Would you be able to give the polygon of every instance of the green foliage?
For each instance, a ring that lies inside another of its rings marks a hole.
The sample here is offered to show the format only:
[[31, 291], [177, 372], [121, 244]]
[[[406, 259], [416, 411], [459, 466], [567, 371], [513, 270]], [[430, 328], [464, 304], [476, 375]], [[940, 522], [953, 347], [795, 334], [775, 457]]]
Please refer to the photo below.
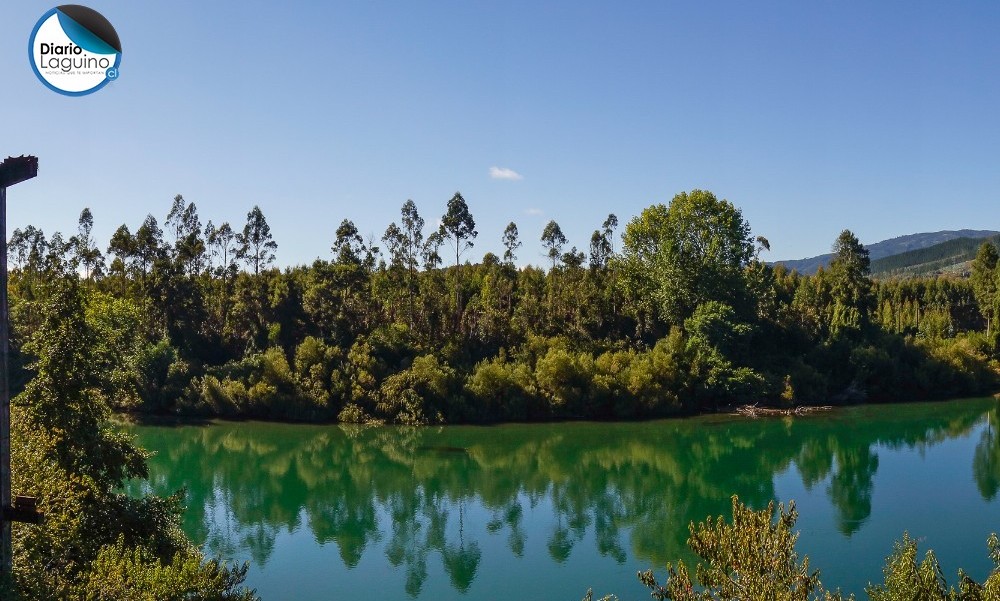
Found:
[[448, 202], [446, 213], [442, 216], [439, 231], [441, 236], [450, 240], [455, 250], [456, 266], [458, 265], [461, 254], [466, 250], [473, 247], [474, 239], [478, 236], [474, 219], [465, 200], [461, 193], [457, 192]]
[[306, 364], [308, 348], [297, 358], [296, 367], [306, 373], [294, 371], [280, 348], [271, 347], [263, 352], [213, 369], [202, 377], [192, 379], [179, 406], [182, 410], [202, 414], [226, 416], [230, 417], [245, 416], [262, 418], [315, 421], [332, 417], [338, 408], [330, 407], [329, 388], [333, 379], [332, 352], [328, 357], [323, 348], [313, 349], [322, 354], [318, 363]]
[[101, 374], [100, 384], [105, 396], [115, 408], [137, 408], [142, 401], [141, 390], [144, 384], [135, 377], [140, 373], [140, 360], [144, 355], [146, 344], [142, 309], [131, 300], [100, 293], [91, 293], [86, 308], [86, 319], [88, 327], [94, 332], [95, 369]]
[[998, 266], [1000, 259], [997, 249], [991, 242], [984, 242], [980, 247], [975, 259], [972, 263], [972, 273], [970, 278], [980, 310], [987, 321], [987, 328], [988, 334], [1000, 311], [1000, 272]]
[[829, 273], [832, 301], [831, 333], [836, 334], [859, 331], [868, 325], [872, 301], [870, 273], [870, 261], [868, 252], [852, 232], [845, 230], [838, 237], [833, 247], [834, 257], [831, 263]]
[[544, 229], [541, 236], [541, 241], [543, 245], [547, 250], [547, 256], [551, 261], [554, 269], [557, 262], [562, 254], [562, 248], [568, 241], [558, 224], [554, 220], [550, 220]]
[[386, 378], [380, 387], [376, 409], [380, 415], [385, 415], [390, 421], [410, 425], [424, 425], [430, 423], [440, 423], [444, 421], [444, 413], [452, 403], [457, 389], [457, 381], [454, 370], [442, 364], [432, 355], [416, 357], [409, 369], [398, 372]]
[[232, 569], [204, 560], [200, 552], [185, 540], [179, 528], [180, 495], [164, 498], [149, 496], [134, 498], [118, 492], [127, 479], [147, 477], [146, 454], [109, 423], [110, 408], [105, 400], [100, 370], [105, 365], [98, 359], [114, 352], [98, 344], [100, 329], [87, 322], [83, 293], [76, 277], [50, 274], [44, 304], [44, 318], [24, 348], [36, 358], [31, 367], [35, 374], [12, 406], [12, 462], [13, 486], [21, 494], [38, 497], [45, 520], [41, 525], [16, 525], [14, 552], [15, 573], [3, 598], [28, 599], [68, 599], [109, 598], [91, 596], [95, 590], [112, 590], [101, 560], [116, 552], [130, 556], [129, 571], [139, 575], [148, 565], [174, 557], [183, 558], [183, 577], [188, 583], [189, 598], [214, 598], [253, 599], [252, 593], [241, 588], [246, 568]]
[[712, 300], [730, 299], [745, 315], [749, 301], [744, 269], [754, 255], [749, 226], [739, 210], [727, 201], [717, 199], [711, 192], [694, 190], [674, 196], [668, 208], [660, 205], [647, 209], [627, 225], [625, 237], [626, 280], [633, 294], [651, 293], [660, 315], [668, 324], [680, 324], [691, 315], [700, 304]]
[[[725, 521], [722, 516], [689, 525], [688, 547], [700, 558], [695, 570], [696, 583], [682, 560], [675, 566], [667, 563], [667, 580], [660, 585], [652, 570], [638, 573], [639, 581], [650, 589], [652, 598], [662, 601], [744, 601], [748, 599], [838, 601], [843, 598], [839, 592], [825, 591], [819, 578], [819, 570], [811, 570], [808, 557], [799, 558], [795, 551], [798, 535], [793, 529], [798, 516], [792, 501], [787, 510], [779, 504], [776, 512], [773, 500], [764, 510], [754, 511], [740, 502], [734, 494], [732, 501], [732, 522]], [[904, 532], [902, 541], [896, 542], [883, 570], [885, 583], [868, 586], [866, 592], [870, 601], [997, 601], [1000, 597], [1000, 540], [995, 533], [989, 536], [987, 546], [995, 567], [983, 583], [977, 582], [959, 569], [957, 589], [948, 586], [934, 552], [928, 551], [919, 563], [917, 542]], [[592, 591], [588, 591], [584, 601], [592, 599]], [[610, 594], [601, 601], [618, 599]]]
[[514, 222], [510, 222], [505, 228], [502, 237], [502, 243], [505, 249], [503, 259], [506, 264], [511, 265], [516, 261], [516, 251], [522, 244], [520, 240], [517, 226]]
[[946, 396], [966, 396], [974, 394], [979, 390], [988, 389], [995, 385], [996, 377], [996, 362], [990, 359], [993, 349], [992, 343], [983, 334], [967, 334], [953, 339], [929, 341], [920, 345], [927, 358], [917, 375], [926, 389], [933, 389]]
[[634, 218], [627, 224], [623, 237], [624, 244], [623, 255], [620, 260], [622, 277], [620, 284], [634, 318], [637, 320], [640, 332], [652, 330], [660, 319], [660, 308], [655, 300], [655, 296], [660, 283], [653, 268], [661, 253], [661, 237], [666, 235], [669, 221], [669, 215], [667, 205], [657, 204], [644, 209], [640, 215]]
[[138, 351], [130, 367], [131, 379], [134, 383], [141, 401], [140, 408], [150, 412], [159, 412], [172, 407], [191, 377], [189, 364], [180, 357], [177, 349], [170, 344], [168, 340], [162, 339], [155, 343], [148, 343]]
[[957, 598], [954, 590], [948, 590], [938, 562], [933, 552], [928, 550], [923, 561], [918, 564], [916, 559], [917, 555], [917, 543], [909, 537], [909, 533], [904, 533], [902, 541], [896, 543], [884, 569], [885, 580], [884, 584], [869, 587], [865, 590], [872, 601], [900, 601], [912, 599], [918, 599], [930, 601], [949, 601]]
[[589, 356], [576, 354], [564, 347], [554, 346], [543, 356], [538, 359], [535, 370], [535, 376], [541, 393], [548, 401], [553, 409], [559, 410], [571, 404], [574, 399], [579, 399], [586, 394], [593, 369], [592, 360]]
[[247, 215], [247, 221], [241, 233], [236, 235], [236, 241], [238, 245], [236, 256], [246, 261], [248, 265], [253, 267], [255, 274], [259, 274], [262, 268], [265, 268], [274, 261], [277, 244], [273, 239], [269, 226], [259, 206], [255, 206]]
[[118, 601], [126, 599], [140, 601], [183, 601], [195, 598], [222, 601], [251, 601], [256, 598], [253, 592], [239, 587], [245, 578], [249, 565], [245, 564], [241, 567], [229, 568], [215, 560], [205, 562], [198, 553], [178, 551], [169, 562], [163, 561], [144, 547], [131, 547], [125, 544], [124, 538], [120, 538], [114, 545], [104, 547], [100, 550], [89, 574], [84, 588], [86, 601]]
[[541, 401], [538, 396], [537, 385], [532, 370], [525, 363], [505, 361], [499, 358], [484, 361], [478, 364], [464, 386], [474, 401], [472, 409], [473, 417], [483, 421], [493, 419], [519, 421], [537, 419], [546, 414]]
[[123, 437], [110, 431], [106, 424], [110, 411], [99, 391], [99, 377], [93, 357], [95, 337], [85, 320], [83, 295], [75, 279], [61, 278], [52, 282], [53, 291], [44, 308], [45, 318], [34, 338], [24, 348], [38, 358], [32, 366], [35, 375], [15, 402], [23, 408], [23, 419], [33, 427], [46, 433], [43, 447], [45, 457], [67, 472], [84, 476], [103, 488], [118, 486], [127, 478], [144, 475], [144, 456]]
[[319, 404], [329, 404], [331, 400], [330, 392], [334, 381], [335, 372], [342, 361], [343, 353], [338, 347], [328, 345], [318, 338], [308, 335], [296, 349], [294, 361], [295, 374], [304, 390], [308, 394]]
[[[282, 271], [271, 268], [276, 247], [260, 208], [251, 209], [241, 234], [226, 223], [201, 227], [197, 209], [178, 195], [162, 228], [151, 215], [133, 233], [123, 224], [111, 238], [109, 270], [101, 271], [91, 236], [94, 215], [83, 214], [71, 244], [29, 226], [12, 236], [11, 251], [17, 266], [11, 274], [15, 389], [29, 380], [36, 351], [26, 342], [41, 329], [50, 292], [44, 283], [53, 275], [93, 270], [81, 292], [88, 302], [87, 320], [98, 378], [92, 389], [115, 409], [137, 412], [318, 421], [335, 420], [423, 423], [512, 420], [641, 418], [707, 410], [742, 402], [786, 405], [839, 402], [910, 400], [992, 392], [999, 383], [990, 291], [996, 283], [996, 261], [984, 255], [972, 281], [943, 278], [871, 282], [865, 250], [848, 230], [840, 234], [832, 267], [807, 277], [761, 263], [768, 240], [755, 237], [735, 205], [698, 189], [646, 209], [625, 228], [621, 255], [616, 253], [617, 216], [609, 215], [591, 237], [589, 265], [553, 220], [539, 233], [550, 251], [551, 269], [514, 266], [521, 235], [513, 222], [502, 233], [503, 259], [488, 253], [480, 264], [461, 263], [478, 234], [468, 203], [458, 192], [449, 200], [439, 228], [425, 236], [423, 219], [410, 200], [383, 237], [386, 255], [347, 218], [332, 233], [331, 257]], [[442, 267], [440, 249], [446, 241], [455, 249], [455, 266]]]
[[690, 526], [689, 548], [702, 559], [696, 566], [697, 589], [692, 581], [688, 568], [680, 561], [676, 567], [667, 564], [668, 577], [664, 585], [659, 584], [651, 570], [639, 574], [640, 581], [650, 589], [653, 599], [679, 601], [743, 601], [749, 599], [765, 599], [789, 601], [819, 599], [840, 599], [839, 595], [824, 594], [817, 571], [810, 571], [808, 558], [804, 557], [800, 562], [794, 548], [798, 537], [792, 530], [798, 515], [792, 502], [787, 511], [779, 504], [776, 515], [773, 501], [764, 510], [756, 511], [744, 506], [735, 495], [732, 500], [732, 523], [727, 523], [721, 516]]
[[958, 589], [948, 586], [934, 552], [928, 550], [921, 562], [917, 563], [918, 546], [908, 533], [904, 533], [902, 541], [896, 542], [884, 568], [884, 583], [868, 587], [866, 591], [871, 601], [908, 601], [912, 599], [931, 601], [994, 601], [1000, 598], [1000, 541], [995, 533], [991, 534], [987, 542], [995, 568], [982, 585], [975, 581], [960, 569], [958, 575]]
[[733, 308], [718, 301], [710, 301], [698, 306], [693, 315], [684, 323], [688, 336], [686, 351], [691, 358], [690, 376], [700, 384], [699, 389], [704, 396], [715, 401], [734, 400], [738, 402], [748, 402], [764, 393], [766, 384], [764, 378], [750, 368], [737, 366], [734, 361], [747, 352], [746, 346], [753, 329], [747, 324], [739, 322]]

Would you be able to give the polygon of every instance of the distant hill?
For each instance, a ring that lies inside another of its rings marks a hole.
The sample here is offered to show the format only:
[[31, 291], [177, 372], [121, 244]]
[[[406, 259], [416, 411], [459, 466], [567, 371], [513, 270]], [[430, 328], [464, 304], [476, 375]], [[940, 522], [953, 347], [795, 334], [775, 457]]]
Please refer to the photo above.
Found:
[[[969, 241], [978, 241], [975, 245], [976, 250], [984, 238], [1000, 236], [1000, 232], [988, 230], [974, 230], [964, 229], [955, 231], [946, 231], [912, 234], [898, 237], [866, 245], [873, 263], [873, 271], [877, 260], [892, 256], [937, 246], [953, 240], [962, 239]], [[827, 267], [834, 256], [832, 253], [804, 259], [775, 261], [775, 264], [782, 264], [787, 268], [805, 274], [813, 274], [820, 266]], [[903, 267], [894, 267], [891, 269], [900, 269]]]
[[949, 273], [962, 274], [971, 270], [971, 263], [983, 242], [988, 240], [996, 244], [1000, 243], [1000, 236], [993, 236], [989, 238], [958, 238], [929, 247], [882, 258], [872, 262], [871, 269], [872, 275], [878, 277], [908, 277]]

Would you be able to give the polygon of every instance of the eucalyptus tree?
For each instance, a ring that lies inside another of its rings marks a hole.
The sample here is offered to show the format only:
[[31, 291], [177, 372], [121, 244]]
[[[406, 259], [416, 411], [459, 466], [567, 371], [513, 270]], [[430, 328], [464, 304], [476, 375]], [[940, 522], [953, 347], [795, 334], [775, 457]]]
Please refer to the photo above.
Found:
[[331, 312], [336, 316], [338, 329], [342, 332], [352, 332], [358, 329], [369, 317], [366, 311], [372, 301], [368, 289], [374, 255], [377, 251], [370, 243], [366, 245], [364, 237], [360, 233], [353, 221], [345, 218], [337, 228], [335, 241], [331, 249], [336, 258], [328, 275], [326, 285], [338, 290], [339, 305]]
[[157, 221], [152, 215], [148, 215], [136, 233], [134, 239], [134, 254], [144, 281], [156, 260], [166, 253], [163, 246], [162, 233]]
[[9, 241], [9, 252], [18, 268], [27, 271], [37, 271], [40, 267], [43, 260], [48, 251], [48, 242], [42, 230], [32, 225], [28, 225], [24, 230], [15, 229]]
[[441, 265], [442, 261], [440, 254], [440, 249], [444, 241], [444, 237], [438, 230], [428, 236], [421, 249], [421, 256], [423, 261], [424, 269], [429, 271], [436, 269]]
[[613, 234], [618, 225], [618, 217], [614, 214], [610, 214], [604, 222], [600, 230], [594, 230], [591, 237], [590, 244], [589, 262], [590, 266], [593, 270], [601, 270], [607, 267], [610, 260], [614, 254], [614, 249]]
[[552, 261], [552, 269], [554, 270], [558, 261], [562, 254], [562, 248], [568, 241], [557, 222], [551, 219], [542, 231], [541, 240], [543, 247], [547, 249], [547, 257]]
[[566, 267], [571, 269], [571, 270], [580, 268], [586, 260], [586, 256], [582, 251], [578, 251], [577, 247], [573, 246], [570, 250], [560, 256], [560, 260]]
[[130, 261], [135, 255], [136, 250], [135, 245], [135, 239], [126, 224], [122, 224], [113, 234], [110, 240], [107, 252], [124, 261]]
[[71, 238], [71, 246], [77, 262], [84, 268], [86, 280], [90, 280], [92, 275], [96, 277], [103, 275], [104, 257], [94, 240], [92, 233], [94, 223], [93, 216], [89, 208], [84, 208], [80, 215], [78, 222], [78, 234]]
[[407, 287], [408, 309], [411, 328], [413, 324], [414, 298], [418, 287], [417, 280], [417, 272], [424, 241], [423, 229], [426, 221], [420, 216], [414, 201], [408, 199], [401, 208], [401, 226], [400, 230], [402, 245], [402, 251], [403, 266], [408, 274]]
[[173, 234], [175, 247], [178, 245], [183, 234], [184, 227], [183, 222], [183, 215], [187, 207], [187, 203], [181, 194], [177, 194], [174, 198], [172, 202], [171, 208], [167, 215], [165, 223], [169, 233]]
[[[236, 240], [237, 234], [228, 222], [224, 222], [217, 227], [210, 221], [205, 227], [203, 235], [207, 248], [206, 255], [209, 259], [208, 272], [208, 285], [209, 295], [216, 297], [208, 303], [214, 307], [215, 314], [214, 323], [215, 328], [220, 337], [225, 330], [231, 304], [232, 286], [239, 272], [237, 254], [239, 249]], [[218, 259], [218, 265], [215, 265], [213, 259]]]
[[337, 264], [362, 267], [367, 249], [364, 243], [364, 239], [351, 219], [344, 219], [335, 232], [335, 241], [331, 249], [335, 256]]
[[267, 268], [275, 259], [275, 252], [277, 248], [277, 244], [273, 239], [270, 228], [259, 206], [255, 205], [247, 215], [247, 221], [241, 233], [236, 235], [236, 241], [238, 245], [237, 258], [244, 260], [248, 266], [253, 268], [255, 275], [259, 275], [262, 268]]
[[49, 238], [48, 251], [45, 257], [45, 269], [56, 272], [75, 271], [78, 267], [76, 259], [68, 257], [74, 246], [72, 238], [67, 241], [58, 230]]
[[395, 269], [403, 269], [406, 262], [405, 249], [405, 241], [402, 231], [394, 221], [387, 228], [382, 237], [382, 241], [386, 244], [387, 253], [390, 260], [389, 267]]
[[185, 272], [191, 275], [196, 275], [201, 272], [205, 259], [206, 245], [205, 240], [202, 236], [202, 228], [195, 204], [186, 202], [182, 195], [177, 194], [174, 199], [172, 206], [165, 223], [168, 231], [174, 237], [172, 252], [173, 257]]
[[417, 288], [417, 271], [424, 242], [423, 229], [425, 222], [419, 213], [415, 204], [412, 200], [406, 200], [401, 209], [401, 226], [393, 222], [387, 229], [381, 240], [386, 244], [391, 267], [402, 272], [405, 278], [404, 288], [407, 297], [408, 315], [411, 328], [413, 324], [414, 298]]
[[509, 222], [504, 231], [502, 237], [502, 243], [505, 249], [503, 256], [503, 261], [509, 265], [513, 265], [517, 259], [516, 253], [517, 249], [521, 247], [522, 243], [519, 239], [518, 226], [513, 222]]
[[513, 306], [513, 296], [515, 285], [517, 281], [517, 272], [515, 269], [515, 263], [517, 259], [516, 251], [523, 245], [520, 239], [517, 225], [513, 221], [508, 223], [503, 232], [501, 240], [504, 247], [503, 261], [506, 268], [503, 272], [508, 281], [504, 285], [505, 292], [503, 295], [505, 302], [505, 310], [508, 315], [511, 311]]
[[1000, 274], [997, 267], [1000, 259], [997, 249], [991, 242], [984, 242], [980, 247], [972, 264], [971, 280], [976, 300], [981, 312], [987, 323], [987, 335], [992, 335], [992, 326], [1000, 309]]
[[388, 305], [390, 315], [396, 315], [399, 299], [406, 295], [408, 299], [408, 313], [412, 326], [412, 289], [410, 285], [409, 274], [405, 266], [407, 261], [405, 236], [402, 231], [394, 221], [387, 228], [382, 237], [382, 241], [385, 245], [389, 263], [384, 275], [388, 278], [390, 285], [383, 293], [384, 303]]
[[19, 270], [23, 269], [27, 260], [27, 244], [24, 236], [24, 232], [19, 228], [15, 228], [8, 242], [8, 256], [13, 261], [14, 267]]
[[465, 200], [460, 192], [456, 192], [453, 197], [449, 200], [446, 213], [442, 216], [439, 231], [442, 237], [451, 243], [455, 251], [455, 263], [456, 267], [460, 266], [460, 258], [463, 253], [474, 246], [474, 240], [478, 235], [474, 219]]
[[206, 258], [206, 241], [202, 234], [202, 228], [195, 203], [191, 202], [186, 207], [181, 217], [182, 229], [182, 235], [176, 246], [177, 260], [185, 267], [188, 274], [192, 276], [200, 274], [203, 270]]
[[15, 229], [9, 241], [9, 255], [17, 265], [22, 285], [29, 289], [36, 283], [44, 279], [39, 277], [44, 270], [45, 258], [48, 254], [49, 243], [42, 230], [32, 225], [27, 225], [24, 230]]
[[619, 220], [615, 214], [610, 213], [602, 225], [602, 234], [605, 240], [607, 241], [609, 249], [609, 254], [613, 255], [615, 251], [613, 237], [615, 231], [619, 224]]
[[114, 233], [111, 238], [106, 252], [115, 257], [110, 266], [110, 272], [113, 278], [120, 281], [119, 292], [124, 295], [130, 279], [130, 275], [134, 276], [138, 270], [138, 264], [135, 239], [126, 224], [122, 224]]
[[403, 243], [403, 266], [409, 271], [412, 280], [418, 265], [418, 261], [424, 238], [423, 233], [425, 221], [419, 214], [415, 203], [411, 200], [407, 200], [401, 208], [401, 226], [400, 231]]
[[237, 235], [227, 221], [215, 228], [211, 223], [206, 227], [205, 236], [212, 256], [221, 260], [217, 272], [224, 281], [234, 275], [237, 270], [236, 264], [238, 249], [236, 239]]
[[590, 268], [594, 271], [600, 270], [606, 267], [610, 253], [605, 239], [599, 230], [594, 230], [591, 236], [590, 242], [589, 263]]
[[452, 244], [455, 251], [455, 287], [454, 291], [455, 303], [455, 317], [456, 325], [460, 328], [461, 316], [463, 311], [461, 267], [460, 260], [462, 253], [474, 247], [474, 240], [478, 235], [474, 219], [465, 200], [459, 191], [448, 202], [446, 213], [442, 217], [438, 233]]

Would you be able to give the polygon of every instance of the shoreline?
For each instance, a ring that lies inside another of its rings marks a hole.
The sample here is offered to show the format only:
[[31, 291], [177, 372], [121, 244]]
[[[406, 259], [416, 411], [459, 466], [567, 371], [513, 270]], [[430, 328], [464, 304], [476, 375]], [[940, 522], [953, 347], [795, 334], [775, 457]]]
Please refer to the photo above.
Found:
[[834, 415], [845, 409], [898, 405], [941, 404], [956, 401], [977, 401], [991, 399], [1000, 402], [1000, 392], [978, 396], [967, 396], [923, 399], [908, 401], [860, 403], [832, 405], [801, 405], [793, 407], [778, 407], [755, 404], [721, 406], [715, 410], [684, 414], [653, 416], [644, 418], [599, 420], [583, 418], [524, 421], [462, 422], [417, 425], [393, 423], [361, 423], [341, 422], [334, 420], [318, 421], [271, 419], [254, 416], [215, 416], [147, 413], [132, 411], [114, 411], [113, 418], [114, 422], [135, 426], [210, 426], [216, 423], [257, 423], [310, 426], [338, 426], [368, 428], [384, 427], [433, 428], [460, 426], [477, 427], [494, 427], [512, 425], [546, 425], [570, 423], [615, 424], [642, 423], [665, 420], [682, 420], [705, 417], [729, 417], [753, 420], [759, 419], [792, 417], [805, 418], [816, 418], [828, 415]]

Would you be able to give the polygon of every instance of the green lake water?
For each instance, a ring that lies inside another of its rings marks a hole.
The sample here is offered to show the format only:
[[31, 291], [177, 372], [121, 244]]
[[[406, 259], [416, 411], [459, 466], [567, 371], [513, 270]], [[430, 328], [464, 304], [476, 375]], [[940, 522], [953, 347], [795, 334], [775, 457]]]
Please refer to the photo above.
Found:
[[1000, 426], [997, 400], [977, 399], [941, 403], [854, 407], [802, 418], [749, 419], [717, 416], [635, 423], [573, 423], [431, 428], [319, 426], [251, 422], [131, 427], [141, 445], [156, 453], [150, 460], [150, 481], [130, 485], [131, 492], [188, 490], [184, 530], [211, 555], [252, 563], [248, 581], [265, 600], [368, 599], [579, 600], [590, 586], [600, 595], [614, 591], [623, 599], [649, 599], [634, 574], [690, 555], [685, 546], [688, 522], [730, 512], [731, 494], [756, 507], [795, 499], [799, 514], [799, 554], [808, 554], [826, 586], [860, 594], [868, 581], [880, 581], [885, 556], [904, 531], [935, 551], [951, 583], [960, 565], [978, 579], [988, 574], [987, 535], [1000, 529]]

